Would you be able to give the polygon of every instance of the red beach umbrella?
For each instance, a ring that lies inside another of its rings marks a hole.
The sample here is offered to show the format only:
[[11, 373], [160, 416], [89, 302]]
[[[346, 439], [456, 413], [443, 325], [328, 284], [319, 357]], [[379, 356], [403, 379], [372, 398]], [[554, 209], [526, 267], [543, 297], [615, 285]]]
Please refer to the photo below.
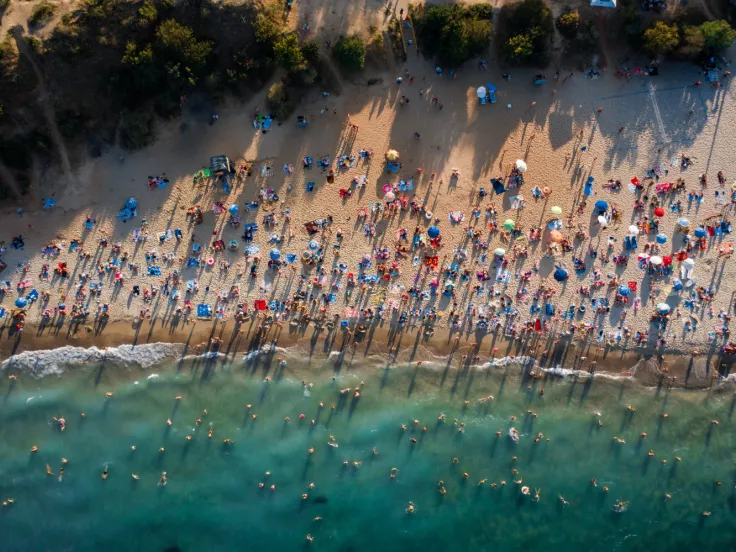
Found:
[[665, 210], [662, 208], [661, 207], [657, 207], [654, 211], [655, 216], [659, 217], [663, 217], [665, 214]]

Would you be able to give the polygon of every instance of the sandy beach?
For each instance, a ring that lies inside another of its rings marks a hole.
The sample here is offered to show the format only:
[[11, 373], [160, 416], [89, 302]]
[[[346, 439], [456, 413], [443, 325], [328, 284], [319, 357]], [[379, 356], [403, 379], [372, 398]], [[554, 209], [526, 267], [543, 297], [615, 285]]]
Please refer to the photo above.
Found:
[[[533, 86], [534, 70], [513, 70], [509, 81], [493, 63], [483, 72], [471, 61], [452, 77], [439, 75], [430, 61], [414, 56], [391, 72], [368, 70], [359, 77], [343, 77], [343, 94], [324, 97], [317, 91], [303, 98], [296, 112], [308, 118], [309, 126], [297, 127], [296, 117], [263, 133], [252, 126], [254, 112], [265, 113], [265, 91], [246, 104], [223, 106], [215, 123], [193, 107], [182, 120], [162, 128], [156, 145], [130, 155], [114, 150], [75, 172], [70, 179], [50, 176], [24, 211], [6, 207], [0, 222], [6, 268], [0, 277], [7, 287], [0, 304], [7, 312], [2, 345], [3, 355], [41, 345], [50, 348], [76, 342], [113, 345], [137, 339], [186, 342], [199, 304], [211, 305], [213, 315], [233, 320], [239, 304], [254, 317], [254, 301], [289, 303], [297, 290], [305, 291], [304, 314], [346, 322], [352, 329], [365, 322], [360, 310], [384, 308], [383, 319], [396, 327], [400, 313], [461, 337], [460, 345], [489, 357], [495, 335], [515, 338], [536, 327], [535, 355], [549, 349], [541, 340], [575, 342], [601, 354], [607, 349], [679, 354], [697, 352], [717, 357], [731, 309], [733, 265], [718, 249], [731, 241], [727, 233], [734, 177], [731, 156], [736, 108], [729, 78], [718, 88], [692, 85], [703, 77], [695, 65], [667, 63], [656, 77], [634, 76], [628, 81], [603, 71], [599, 79], [548, 70], [546, 85]], [[667, 276], [647, 275], [648, 261], [637, 262], [648, 242], [656, 246], [646, 254], [673, 257], [684, 248], [684, 232], [676, 232], [677, 219], [689, 219], [689, 236], [702, 223], [708, 232], [703, 250], [691, 239], [693, 269], [682, 290], [673, 292], [673, 279], [681, 275], [682, 262], [674, 260]], [[229, 195], [211, 178], [196, 183], [193, 176], [216, 155], [228, 155], [236, 170], [247, 162], [252, 176], [234, 179]], [[25, 307], [27, 328], [19, 339], [8, 320], [17, 300], [35, 288], [41, 298]], [[550, 250], [552, 206], [561, 207], [559, 231], [571, 249]], [[637, 249], [624, 249], [630, 226], [658, 219], [657, 231], [640, 231]], [[300, 261], [313, 239], [323, 256], [322, 273]], [[652, 329], [650, 317], [660, 302], [671, 308], [667, 329]], [[496, 104], [479, 105], [475, 89], [490, 83], [498, 88]], [[601, 228], [593, 205], [601, 199], [619, 215]], [[526, 164], [523, 186], [508, 191], [509, 175], [519, 159]], [[385, 171], [384, 152], [397, 150], [402, 167], [396, 174]], [[137, 216], [123, 223], [116, 217], [130, 197], [137, 200]], [[281, 261], [294, 254], [297, 262], [268, 269], [270, 250], [278, 248]], [[426, 232], [431, 224], [441, 231], [441, 246], [431, 247]], [[477, 325], [480, 315], [497, 328], [480, 338]], [[495, 195], [490, 178], [506, 178], [507, 192]], [[69, 325], [75, 300], [89, 315]], [[680, 180], [685, 188], [656, 193], [656, 186]], [[615, 301], [620, 285], [633, 290], [625, 305]], [[228, 207], [238, 205], [239, 225], [228, 224]], [[329, 156], [335, 182], [316, 163]], [[304, 224], [322, 220], [326, 225], [310, 236]], [[329, 21], [313, 24], [314, 33], [339, 27]], [[195, 224], [188, 210], [200, 205], [203, 224]], [[245, 224], [256, 223], [251, 242], [242, 239]], [[553, 275], [564, 264], [570, 277], [558, 283]], [[376, 285], [358, 281], [359, 274], [378, 276]], [[397, 190], [393, 208], [386, 203], [386, 190]], [[430, 271], [424, 267], [426, 257], [437, 257], [437, 266]], [[342, 155], [353, 159], [345, 170], [336, 165]], [[604, 188], [609, 179], [622, 182], [618, 191]], [[22, 235], [23, 249], [12, 248], [12, 237]], [[150, 185], [150, 176], [167, 180], [166, 186]], [[54, 273], [60, 263], [66, 263], [67, 278]], [[506, 219], [515, 223], [514, 233], [502, 231]], [[633, 178], [644, 184], [634, 194], [629, 188]], [[384, 212], [359, 216], [373, 204]], [[584, 270], [574, 271], [573, 256], [584, 262]], [[375, 271], [382, 263], [390, 274], [386, 279]], [[382, 77], [382, 84], [365, 86], [370, 77]], [[523, 209], [512, 208], [517, 195], [523, 196]], [[594, 180], [590, 197], [583, 190], [591, 176]], [[666, 213], [653, 215], [653, 198]], [[307, 156], [315, 160], [312, 170], [302, 167]], [[359, 150], [372, 150], [372, 159], [361, 159]], [[45, 210], [43, 200], [51, 196], [56, 205]], [[411, 247], [416, 234], [427, 247]], [[615, 264], [614, 256], [628, 256], [628, 263]], [[684, 154], [692, 163], [687, 169], [680, 167]], [[367, 21], [378, 18], [377, 11], [362, 16]], [[222, 240], [223, 251], [212, 250], [215, 241]], [[356, 286], [349, 286], [348, 273], [354, 273]], [[555, 310], [545, 311], [545, 296]], [[493, 252], [504, 248], [505, 261]], [[133, 320], [146, 318], [136, 330]], [[634, 211], [637, 198], [645, 207]], [[564, 319], [572, 304], [574, 316]]]

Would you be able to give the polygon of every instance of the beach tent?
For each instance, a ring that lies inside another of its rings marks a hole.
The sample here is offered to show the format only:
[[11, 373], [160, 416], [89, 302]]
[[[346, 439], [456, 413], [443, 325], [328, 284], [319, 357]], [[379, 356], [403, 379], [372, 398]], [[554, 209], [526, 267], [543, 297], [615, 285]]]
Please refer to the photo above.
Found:
[[590, 0], [590, 7], [616, 8], [616, 0]]
[[224, 155], [210, 157], [210, 172], [217, 174], [228, 173], [232, 171], [231, 163], [228, 157]]

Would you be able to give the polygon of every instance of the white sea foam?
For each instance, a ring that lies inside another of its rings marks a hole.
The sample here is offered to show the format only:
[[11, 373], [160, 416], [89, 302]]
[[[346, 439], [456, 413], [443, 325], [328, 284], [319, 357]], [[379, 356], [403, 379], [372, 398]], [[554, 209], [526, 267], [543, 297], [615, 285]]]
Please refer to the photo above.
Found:
[[135, 346], [129, 345], [124, 345], [102, 349], [95, 347], [86, 348], [69, 346], [62, 347], [55, 349], [35, 351], [25, 351], [11, 357], [3, 362], [0, 369], [5, 370], [17, 370], [37, 378], [61, 374], [67, 370], [93, 363], [116, 362], [148, 368], [157, 364], [168, 358], [177, 357], [183, 352], [184, 348], [182, 344], [155, 343]]

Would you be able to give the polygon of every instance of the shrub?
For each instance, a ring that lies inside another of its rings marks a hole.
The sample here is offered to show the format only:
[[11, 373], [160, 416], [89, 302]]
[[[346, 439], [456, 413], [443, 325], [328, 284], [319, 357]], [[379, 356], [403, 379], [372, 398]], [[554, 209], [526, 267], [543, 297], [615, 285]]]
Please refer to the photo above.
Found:
[[680, 57], [687, 58], [694, 58], [699, 56], [702, 52], [705, 46], [705, 39], [700, 28], [695, 26], [688, 26], [683, 29], [681, 42], [677, 53]]
[[724, 20], [718, 20], [714, 21], [708, 21], [700, 25], [700, 30], [704, 39], [705, 47], [710, 54], [717, 53], [728, 48], [736, 38], [736, 31], [733, 30], [728, 22]]
[[151, 0], [145, 0], [145, 1], [138, 10], [137, 15], [137, 24], [142, 27], [147, 27], [155, 23], [158, 18], [158, 11], [156, 7]]
[[53, 17], [56, 11], [56, 6], [44, 0], [35, 6], [34, 7], [28, 20], [29, 25], [40, 27], [48, 23]]
[[285, 84], [282, 82], [277, 82], [270, 87], [267, 96], [267, 104], [273, 117], [280, 121], [284, 121], [290, 116], [294, 109], [294, 105], [289, 100], [289, 96]]
[[345, 69], [352, 70], [362, 69], [365, 65], [366, 49], [365, 43], [361, 37], [357, 35], [351, 35], [346, 37], [340, 37], [334, 48], [334, 55], [341, 67]]
[[376, 59], [385, 59], [385, 48], [383, 34], [379, 32], [375, 32], [371, 37], [367, 48], [367, 52]]
[[301, 47], [301, 51], [302, 55], [307, 62], [309, 64], [316, 67], [320, 62], [321, 60], [321, 55], [318, 43], [313, 40], [309, 40], [302, 43]]
[[444, 4], [427, 7], [419, 6], [409, 6], [414, 22], [418, 41], [424, 51], [429, 55], [436, 58], [440, 63], [455, 67], [472, 57], [482, 54], [490, 43], [492, 31], [492, 8], [488, 5], [475, 5], [468, 8], [457, 4]]
[[503, 7], [499, 16], [499, 43], [503, 45], [503, 50], [509, 61], [517, 63], [533, 63], [539, 65], [546, 65], [548, 58], [548, 51], [553, 25], [551, 12], [544, 0], [522, 0], [512, 4], [508, 4]]
[[178, 60], [191, 67], [205, 65], [206, 61], [212, 50], [212, 43], [205, 41], [200, 41], [196, 39], [192, 30], [173, 19], [168, 19], [159, 26], [156, 32], [157, 44], [174, 60]]
[[123, 148], [130, 150], [139, 149], [153, 142], [154, 136], [154, 127], [153, 114], [148, 111], [140, 111], [124, 114], [120, 124], [120, 143]]
[[525, 62], [531, 57], [534, 52], [534, 47], [532, 38], [528, 35], [522, 34], [513, 36], [506, 42], [506, 52], [510, 60], [519, 63]]
[[306, 69], [307, 64], [299, 45], [297, 37], [295, 33], [290, 33], [285, 35], [274, 44], [274, 53], [277, 61], [288, 73], [293, 74]]
[[674, 25], [669, 25], [660, 20], [655, 22], [653, 26], [645, 30], [644, 35], [644, 45], [646, 49], [653, 53], [664, 54], [674, 50], [679, 44], [679, 33], [678, 28]]
[[580, 16], [578, 10], [571, 10], [562, 13], [556, 20], [556, 26], [560, 33], [566, 38], [570, 39], [575, 37], [578, 31], [580, 24]]
[[10, 0], [0, 0], [0, 14], [4, 13], [6, 11], [10, 4]]

